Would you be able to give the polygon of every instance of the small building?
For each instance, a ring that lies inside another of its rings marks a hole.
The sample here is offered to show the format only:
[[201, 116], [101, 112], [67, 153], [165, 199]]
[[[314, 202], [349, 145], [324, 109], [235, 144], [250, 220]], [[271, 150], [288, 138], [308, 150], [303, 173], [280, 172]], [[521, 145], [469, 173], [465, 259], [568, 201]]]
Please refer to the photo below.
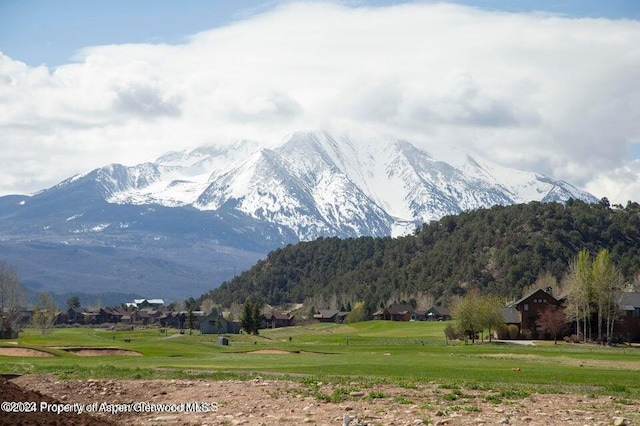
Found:
[[427, 311], [423, 309], [415, 309], [411, 312], [410, 317], [410, 321], [423, 321], [427, 320]]
[[83, 317], [83, 324], [102, 324], [108, 322], [108, 316], [107, 312], [103, 309], [91, 309], [85, 311], [82, 313]]
[[113, 323], [118, 323], [122, 321], [122, 317], [127, 313], [125, 310], [118, 307], [106, 307], [101, 309], [103, 312], [105, 319], [106, 317], [106, 322]]
[[451, 320], [451, 315], [449, 309], [443, 306], [435, 306], [426, 311], [426, 321], [446, 321]]
[[383, 308], [378, 309], [377, 311], [372, 314], [374, 320], [391, 320], [391, 316], [388, 309], [383, 307]]
[[320, 310], [318, 313], [314, 314], [314, 319], [318, 320], [321, 322], [343, 323], [345, 319], [348, 314], [348, 312], [336, 310]]
[[200, 320], [200, 332], [203, 334], [240, 334], [240, 324], [226, 319], [221, 315], [215, 313], [211, 313]]
[[295, 317], [286, 312], [281, 312], [273, 310], [268, 314], [263, 314], [261, 318], [262, 322], [262, 328], [276, 328], [292, 326]]
[[411, 316], [414, 311], [410, 305], [402, 304], [392, 304], [388, 307], [381, 308], [377, 311], [372, 314], [374, 320], [408, 321], [411, 321]]
[[165, 312], [160, 315], [157, 319], [158, 324], [162, 327], [170, 327], [179, 329], [184, 328], [185, 315], [181, 315], [176, 312]]
[[79, 308], [70, 308], [66, 311], [60, 312], [56, 317], [55, 324], [83, 324], [84, 318], [83, 314], [83, 310]]

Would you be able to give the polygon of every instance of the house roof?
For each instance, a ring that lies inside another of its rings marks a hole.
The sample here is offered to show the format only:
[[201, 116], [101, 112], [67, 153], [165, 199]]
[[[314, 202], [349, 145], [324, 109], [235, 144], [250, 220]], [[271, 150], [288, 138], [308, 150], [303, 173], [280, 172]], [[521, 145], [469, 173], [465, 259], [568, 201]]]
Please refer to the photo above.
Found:
[[432, 312], [435, 314], [443, 316], [448, 316], [451, 314], [450, 313], [449, 309], [443, 306], [435, 306], [433, 307], [427, 311], [427, 313]]
[[269, 316], [265, 316], [265, 318], [270, 319], [284, 320], [288, 320], [292, 318], [292, 317], [289, 313], [276, 311], [271, 311], [271, 315]]
[[519, 311], [516, 309], [512, 307], [507, 307], [503, 308], [503, 314], [504, 320], [506, 324], [519, 324], [521, 323]]
[[413, 311], [413, 307], [411, 305], [401, 304], [391, 304], [388, 309], [389, 313], [393, 315], [396, 314], [404, 315], [405, 314]]
[[314, 315], [314, 318], [325, 319], [329, 319], [334, 317], [339, 314], [339, 310], [320, 310], [319, 313]]
[[544, 290], [542, 289], [538, 289], [531, 292], [512, 304], [512, 306], [516, 306], [522, 303], [533, 296], [537, 293], [540, 292], [556, 301], [558, 300], [555, 297]]
[[622, 294], [622, 299], [620, 305], [623, 310], [628, 311], [632, 311], [636, 309], [636, 308], [640, 308], [640, 292], [630, 292]]
[[126, 303], [127, 308], [128, 307], [132, 307], [130, 306], [136, 307], [139, 305], [144, 304], [145, 301], [149, 304], [154, 305], [164, 305], [164, 300], [162, 299], [134, 299], [133, 303]]

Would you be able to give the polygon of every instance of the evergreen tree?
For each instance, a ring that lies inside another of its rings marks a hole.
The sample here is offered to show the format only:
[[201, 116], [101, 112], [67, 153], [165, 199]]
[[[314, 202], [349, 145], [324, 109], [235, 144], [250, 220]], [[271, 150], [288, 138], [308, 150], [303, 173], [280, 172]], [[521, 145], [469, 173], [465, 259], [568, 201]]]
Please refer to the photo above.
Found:
[[66, 301], [66, 305], [68, 309], [75, 309], [80, 308], [81, 305], [80, 300], [78, 296], [70, 296]]
[[188, 322], [189, 333], [191, 336], [192, 332], [192, 331], [195, 326], [195, 316], [193, 310], [194, 309], [189, 309], [188, 314], [187, 322]]
[[242, 329], [249, 334], [251, 334], [253, 330], [253, 308], [251, 303], [248, 299], [243, 306], [241, 318], [241, 325]]
[[257, 302], [253, 304], [252, 313], [252, 328], [253, 334], [258, 335], [259, 333], [259, 329], [261, 328], [262, 324], [262, 315], [260, 307], [260, 306]]
[[259, 303], [254, 303], [250, 300], [246, 300], [243, 306], [241, 320], [241, 327], [249, 334], [259, 335], [259, 330], [262, 325], [262, 316]]

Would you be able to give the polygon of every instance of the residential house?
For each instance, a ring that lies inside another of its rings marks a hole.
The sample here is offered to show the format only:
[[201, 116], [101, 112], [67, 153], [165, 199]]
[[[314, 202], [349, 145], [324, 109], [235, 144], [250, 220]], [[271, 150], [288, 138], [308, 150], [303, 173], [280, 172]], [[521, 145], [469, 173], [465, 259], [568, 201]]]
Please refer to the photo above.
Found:
[[345, 319], [348, 314], [348, 312], [336, 310], [320, 310], [318, 313], [314, 314], [314, 319], [321, 321], [319, 322], [324, 322], [343, 323]]
[[134, 323], [139, 323], [142, 325], [148, 325], [152, 323], [154, 319], [153, 312], [146, 309], [143, 309], [132, 312], [131, 317]]
[[627, 341], [637, 342], [640, 341], [640, 292], [629, 292], [627, 293], [623, 293], [620, 305], [621, 313], [620, 324], [616, 325], [617, 333], [621, 338]]
[[108, 314], [104, 309], [100, 308], [101, 309], [92, 309], [86, 310], [82, 313], [83, 317], [83, 324], [102, 324], [108, 322]]
[[373, 315], [374, 320], [381, 320], [404, 321], [410, 321], [413, 313], [414, 313], [414, 309], [411, 305], [403, 304], [393, 304], [386, 308], [382, 308], [375, 312]]
[[446, 321], [451, 320], [451, 314], [449, 309], [443, 306], [434, 306], [427, 311], [426, 312], [426, 321]]
[[561, 301], [555, 298], [551, 293], [541, 289], [539, 289], [530, 293], [519, 300], [513, 303], [510, 307], [514, 308], [518, 311], [520, 319], [520, 331], [522, 335], [529, 337], [537, 337], [540, 331], [536, 322], [541, 313], [550, 305], [557, 306], [561, 306]]
[[410, 317], [410, 321], [426, 321], [427, 319], [427, 311], [423, 309], [415, 309], [411, 312]]
[[277, 328], [291, 326], [293, 325], [294, 316], [293, 316], [286, 312], [281, 312], [273, 310], [268, 314], [263, 314], [261, 318], [262, 322], [262, 328]]
[[211, 313], [201, 319], [200, 324], [200, 332], [203, 334], [240, 334], [240, 324], [226, 319], [223, 316], [216, 313]]
[[[177, 314], [180, 318], [184, 317], [183, 328], [190, 328], [190, 325], [194, 329], [199, 329], [200, 327], [201, 320], [206, 317], [205, 313], [202, 311], [197, 311], [181, 311]], [[192, 324], [189, 323], [192, 321]]]
[[104, 315], [106, 318], [106, 322], [113, 323], [118, 323], [122, 321], [122, 317], [127, 313], [124, 309], [117, 307], [106, 307], [101, 309], [104, 311]]
[[66, 311], [60, 312], [56, 317], [55, 324], [82, 324], [84, 320], [83, 310], [79, 308], [70, 308]]
[[640, 318], [640, 292], [625, 292], [627, 293], [622, 293], [622, 297], [620, 305], [623, 315], [628, 317], [635, 318]]
[[372, 314], [374, 320], [390, 320], [391, 318], [388, 308], [382, 307]]
[[184, 328], [186, 318], [186, 314], [181, 314], [177, 312], [167, 312], [156, 318], [161, 327], [171, 327], [180, 329]]

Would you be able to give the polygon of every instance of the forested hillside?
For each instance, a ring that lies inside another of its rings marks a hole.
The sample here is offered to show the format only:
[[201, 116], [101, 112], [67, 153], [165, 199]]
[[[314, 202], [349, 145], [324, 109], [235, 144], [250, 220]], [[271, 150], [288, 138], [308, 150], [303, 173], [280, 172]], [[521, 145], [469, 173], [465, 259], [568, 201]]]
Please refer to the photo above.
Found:
[[626, 207], [618, 206], [611, 208], [606, 200], [595, 205], [571, 200], [567, 204], [534, 202], [526, 204], [478, 210], [448, 217], [424, 226], [413, 235], [397, 239], [364, 237], [354, 239], [322, 238], [289, 246], [274, 251], [252, 268], [206, 295], [224, 306], [242, 302], [249, 297], [274, 305], [304, 301], [312, 306], [334, 303], [345, 305], [362, 299], [372, 308], [390, 300], [399, 300], [427, 294], [435, 300], [446, 300], [455, 294], [462, 294], [472, 288], [508, 297], [518, 297], [524, 287], [532, 284], [540, 274], [548, 272], [560, 280], [579, 250], [586, 249], [594, 254], [602, 248], [607, 248], [627, 280], [632, 281], [640, 271], [640, 205], [629, 202]]

